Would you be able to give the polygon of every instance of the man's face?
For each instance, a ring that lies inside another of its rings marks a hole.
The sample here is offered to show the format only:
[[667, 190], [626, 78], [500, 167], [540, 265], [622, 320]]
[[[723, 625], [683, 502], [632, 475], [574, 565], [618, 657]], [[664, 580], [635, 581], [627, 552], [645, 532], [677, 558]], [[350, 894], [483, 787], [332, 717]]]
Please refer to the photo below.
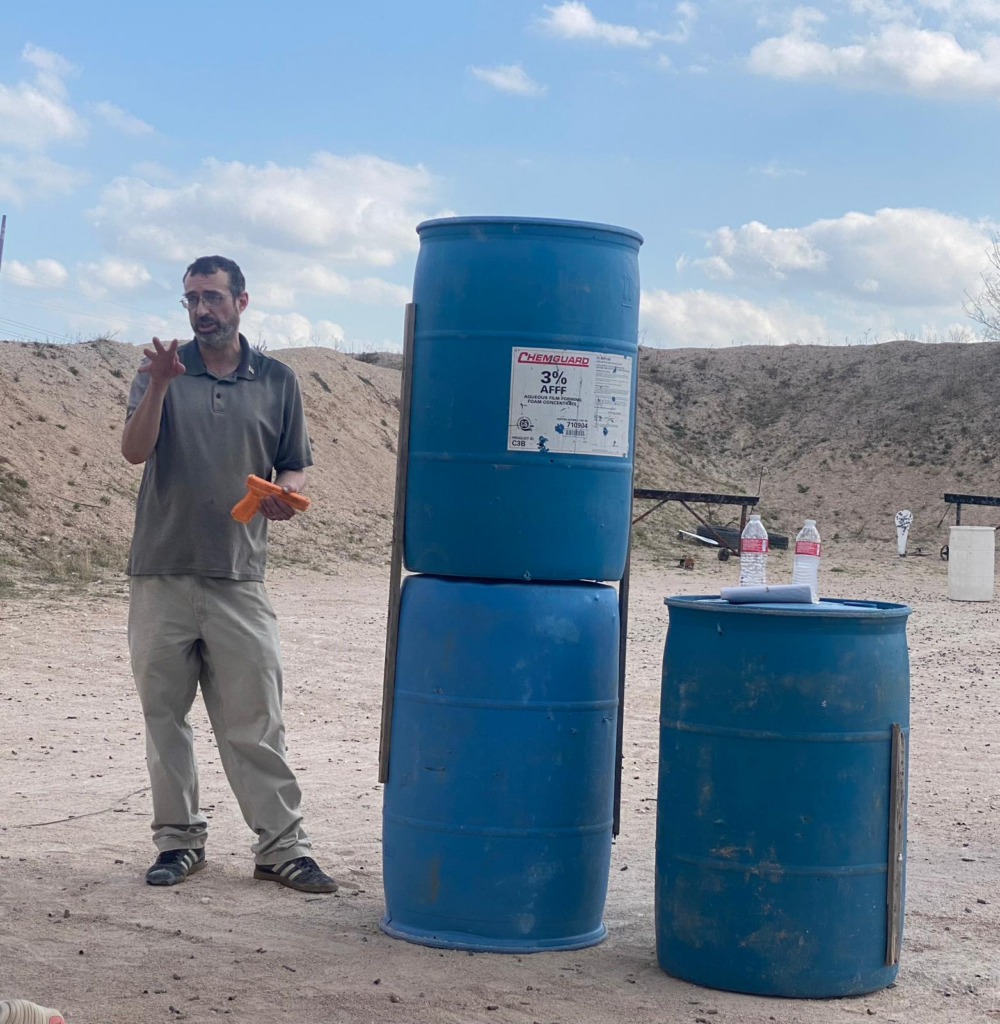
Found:
[[189, 318], [196, 340], [207, 348], [220, 349], [229, 347], [238, 335], [241, 313], [246, 307], [249, 298], [245, 292], [235, 300], [230, 290], [229, 276], [226, 271], [218, 270], [209, 275], [192, 274], [184, 279], [184, 295], [188, 308]]

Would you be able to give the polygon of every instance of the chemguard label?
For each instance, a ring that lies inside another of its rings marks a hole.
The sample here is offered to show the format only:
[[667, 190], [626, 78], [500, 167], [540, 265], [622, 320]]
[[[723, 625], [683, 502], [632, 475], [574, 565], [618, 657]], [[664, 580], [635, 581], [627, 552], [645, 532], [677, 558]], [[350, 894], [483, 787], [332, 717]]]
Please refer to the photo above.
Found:
[[632, 357], [602, 353], [513, 347], [508, 432], [508, 450], [627, 457], [629, 448]]

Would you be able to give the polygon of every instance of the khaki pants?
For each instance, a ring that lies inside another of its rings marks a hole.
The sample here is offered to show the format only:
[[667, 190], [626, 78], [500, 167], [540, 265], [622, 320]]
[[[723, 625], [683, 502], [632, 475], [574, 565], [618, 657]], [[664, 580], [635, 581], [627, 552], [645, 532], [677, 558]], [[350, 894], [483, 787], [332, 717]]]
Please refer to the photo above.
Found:
[[284, 727], [281, 714], [282, 668], [276, 619], [262, 583], [184, 575], [131, 576], [128, 630], [131, 664], [146, 722], [147, 760], [152, 789], [154, 842], [160, 851], [205, 846], [208, 821], [199, 813], [199, 789], [192, 730], [187, 717], [200, 684], [224, 769], [246, 821], [260, 839], [253, 846], [257, 864], [276, 865], [308, 853], [311, 845], [302, 828], [299, 787], [285, 757]]

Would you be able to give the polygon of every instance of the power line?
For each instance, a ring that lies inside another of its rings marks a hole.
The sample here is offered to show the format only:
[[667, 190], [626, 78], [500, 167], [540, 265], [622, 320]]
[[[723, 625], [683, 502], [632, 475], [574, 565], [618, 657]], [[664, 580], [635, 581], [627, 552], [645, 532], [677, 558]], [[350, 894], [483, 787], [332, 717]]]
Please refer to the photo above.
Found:
[[67, 341], [73, 341], [68, 336], [60, 334], [35, 325], [5, 317], [0, 317], [0, 321], [21, 329], [27, 330], [50, 337], [55, 337]]
[[[46, 284], [37, 286], [44, 289], [59, 291], [85, 298], [91, 301], [118, 306], [122, 308], [152, 316], [160, 315], [144, 309], [104, 298], [97, 298], [81, 292], [59, 286]], [[28, 282], [32, 284], [37, 284], [34, 278], [26, 275], [19, 275], [7, 270], [0, 270], [0, 275], [15, 280]]]
[[[22, 299], [17, 300], [4, 296], [4, 303], [9, 304], [48, 309], [99, 320], [109, 321], [150, 331], [151, 327], [148, 323], [142, 323], [110, 314], [96, 314], [74, 309], [51, 303], [41, 302], [34, 302]], [[149, 314], [163, 320], [167, 318], [155, 314]]]
[[6, 328], [4, 328], [2, 332], [8, 336], [2, 340], [9, 341], [27, 343], [31, 343], [37, 341], [37, 337], [19, 333]]
[[[4, 317], [0, 317], [0, 323], [6, 324], [20, 330], [26, 330], [50, 337], [55, 337], [67, 342], [72, 342], [73, 339], [59, 333], [46, 330], [35, 325], [29, 324]], [[35, 339], [27, 335], [27, 340], [33, 340]]]

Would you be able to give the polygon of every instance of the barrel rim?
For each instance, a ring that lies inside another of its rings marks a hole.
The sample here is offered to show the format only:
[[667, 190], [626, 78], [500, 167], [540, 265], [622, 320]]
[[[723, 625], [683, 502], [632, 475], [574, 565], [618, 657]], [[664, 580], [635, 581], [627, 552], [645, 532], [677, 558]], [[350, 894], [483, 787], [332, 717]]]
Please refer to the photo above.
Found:
[[685, 608], [729, 614], [747, 614], [825, 618], [883, 619], [906, 618], [913, 612], [909, 605], [891, 602], [828, 598], [821, 598], [819, 605], [751, 604], [729, 604], [716, 594], [706, 595], [677, 595], [665, 597], [664, 604], [669, 608]]
[[403, 579], [402, 586], [423, 587], [444, 583], [449, 591], [456, 592], [452, 584], [461, 584], [488, 589], [501, 590], [505, 587], [515, 590], [522, 587], [521, 593], [531, 592], [539, 595], [543, 588], [551, 589], [562, 588], [584, 593], [599, 593], [605, 597], [610, 593], [616, 593], [611, 581], [602, 581], [578, 578], [561, 580], [553, 579], [530, 579], [503, 577], [479, 577], [449, 574], [437, 572], [414, 572]]
[[526, 942], [522, 939], [511, 938], [501, 939], [469, 933], [396, 924], [388, 908], [378, 923], [378, 927], [390, 937], [429, 947], [506, 954], [526, 954], [540, 952], [574, 951], [599, 944], [607, 937], [608, 931], [604, 922], [591, 932], [573, 936], [553, 937]]
[[435, 218], [423, 221], [416, 226], [417, 235], [421, 235], [426, 231], [447, 226], [502, 225], [524, 225], [587, 230], [597, 230], [626, 237], [638, 241], [640, 247], [644, 242], [644, 238], [639, 232], [629, 228], [605, 223], [554, 218], [501, 216], [461, 216], [457, 217]]

